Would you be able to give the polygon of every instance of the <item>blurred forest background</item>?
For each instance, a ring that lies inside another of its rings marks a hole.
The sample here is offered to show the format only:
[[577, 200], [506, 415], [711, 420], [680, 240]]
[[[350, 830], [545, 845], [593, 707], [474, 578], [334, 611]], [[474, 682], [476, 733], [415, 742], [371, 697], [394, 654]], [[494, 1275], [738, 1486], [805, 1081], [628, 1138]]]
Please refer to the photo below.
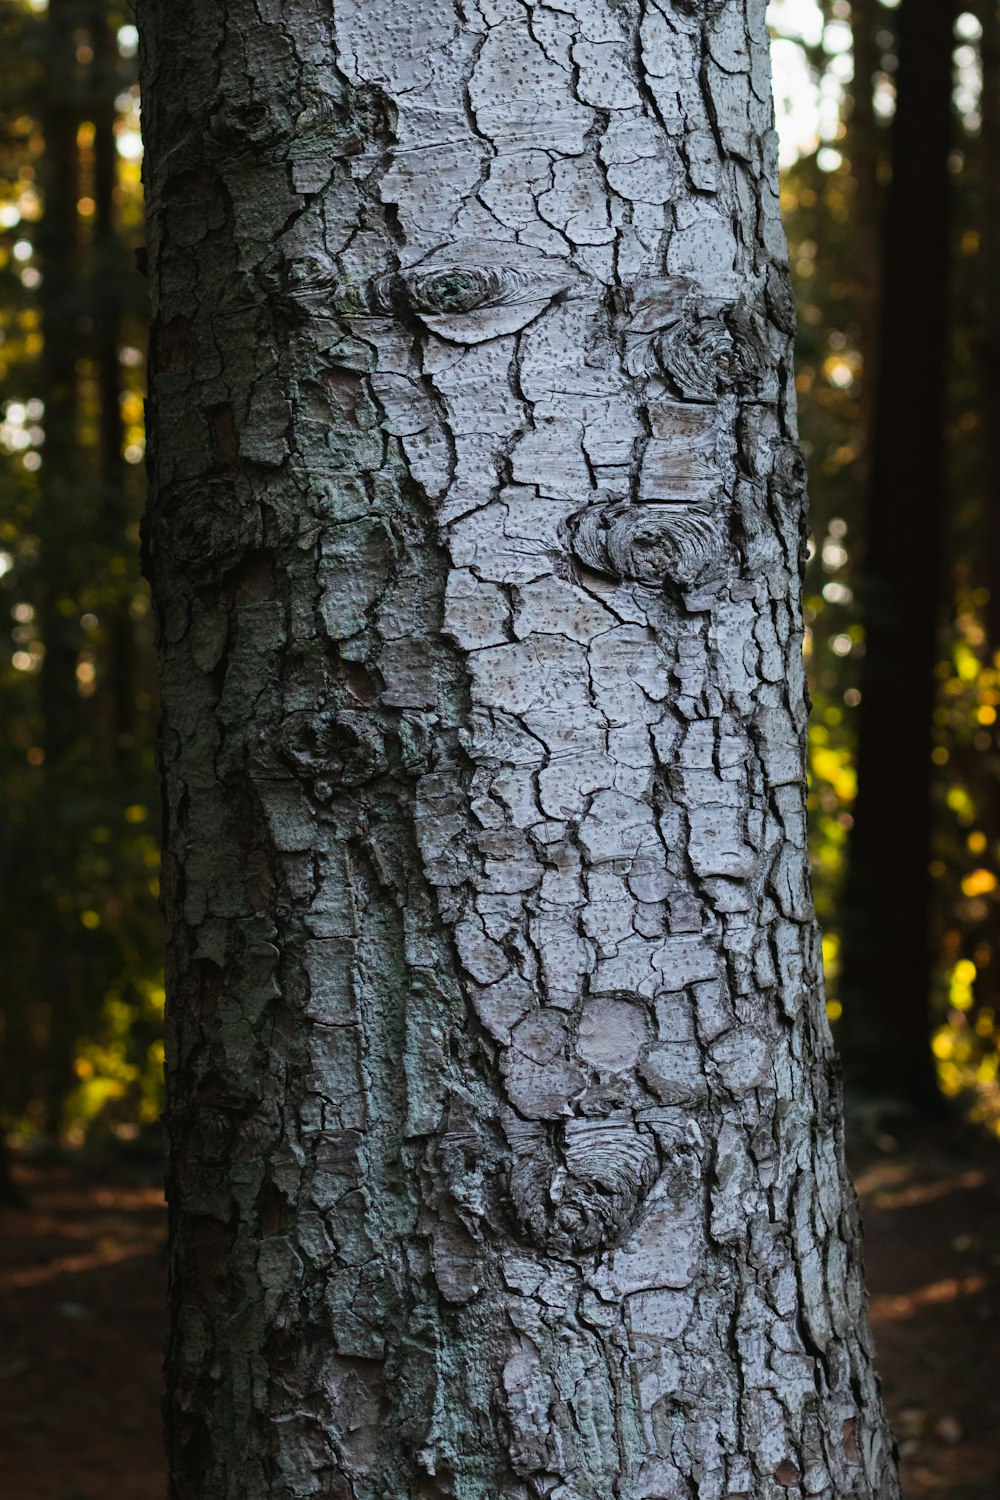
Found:
[[7, 813], [0, 847], [2, 983], [0, 1010], [0, 1121], [18, 1134], [79, 1142], [95, 1132], [132, 1134], [157, 1118], [160, 1102], [162, 989], [156, 879], [158, 851], [154, 749], [156, 688], [147, 592], [139, 573], [139, 524], [143, 501], [144, 284], [135, 259], [143, 238], [136, 31], [129, 8], [90, 0], [0, 4], [0, 575], [0, 791]]
[[[816, 896], [825, 933], [830, 1013], [843, 1052], [853, 1117], [877, 1130], [901, 1111], [935, 1113], [945, 1100], [1000, 1134], [1000, 17], [996, 0], [976, 0], [976, 9], [926, 0], [773, 0], [774, 65], [784, 170], [784, 210], [799, 304], [798, 393], [813, 505], [806, 641], [815, 707], [810, 747]], [[0, 1126], [19, 1143], [130, 1140], [155, 1127], [161, 1104], [162, 992], [157, 892], [156, 691], [149, 602], [140, 569], [143, 458], [144, 302], [137, 34], [130, 9], [104, 0], [0, 0], [0, 797], [5, 810], [0, 918]]]
[[[1000, 1401], [986, 1325], [1000, 1316], [1000, 532], [1000, 0], [771, 0], [784, 207], [799, 308], [797, 387], [812, 499], [806, 647], [814, 702], [810, 747], [813, 861], [828, 973], [828, 1011], [842, 1051], [866, 1222], [873, 1321], [909, 1499], [1000, 1495]], [[155, 756], [156, 690], [149, 598], [141, 573], [145, 305], [136, 24], [129, 6], [102, 0], [0, 0], [0, 805], [0, 1206], [23, 1196], [30, 1208], [0, 1214], [0, 1293], [8, 1294], [0, 1341], [0, 1491], [20, 1500], [160, 1500], [164, 1486], [158, 1429], [165, 1226], [158, 1168], [163, 1050]]]

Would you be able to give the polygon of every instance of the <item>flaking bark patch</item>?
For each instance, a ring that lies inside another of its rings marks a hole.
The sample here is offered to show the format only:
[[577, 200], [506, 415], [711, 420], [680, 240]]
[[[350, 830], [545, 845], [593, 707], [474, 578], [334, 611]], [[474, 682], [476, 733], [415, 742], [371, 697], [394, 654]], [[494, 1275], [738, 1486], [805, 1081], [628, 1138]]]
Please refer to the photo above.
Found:
[[153, 339], [149, 554], [163, 661], [172, 1303], [167, 1402], [173, 1500], [779, 1500], [893, 1500], [894, 1462], [875, 1381], [805, 858], [800, 579], [804, 472], [795, 442], [791, 304], [780, 224], [763, 0], [580, 0], [561, 7], [510, 0], [167, 4], [142, 5]]

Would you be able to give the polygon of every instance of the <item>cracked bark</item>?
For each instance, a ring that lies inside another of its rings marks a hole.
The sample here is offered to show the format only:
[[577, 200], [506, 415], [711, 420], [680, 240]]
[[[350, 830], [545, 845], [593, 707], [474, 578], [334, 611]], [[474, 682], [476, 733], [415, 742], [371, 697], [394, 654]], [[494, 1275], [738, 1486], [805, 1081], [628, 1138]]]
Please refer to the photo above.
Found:
[[892, 1453], [875, 1380], [806, 863], [799, 593], [804, 501], [791, 386], [792, 308], [779, 215], [763, 0], [561, 0], [559, 8], [510, 0], [220, 4], [142, 6], [153, 331], [151, 497], [146, 536], [162, 649], [172, 1228], [168, 1432], [174, 1500], [322, 1496], [329, 1500], [699, 1500], [896, 1496]]

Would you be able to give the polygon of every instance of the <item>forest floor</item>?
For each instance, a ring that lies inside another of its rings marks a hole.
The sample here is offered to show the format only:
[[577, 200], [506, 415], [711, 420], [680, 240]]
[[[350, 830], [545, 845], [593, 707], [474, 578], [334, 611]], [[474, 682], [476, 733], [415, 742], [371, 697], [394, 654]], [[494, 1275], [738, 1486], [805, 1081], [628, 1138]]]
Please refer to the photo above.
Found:
[[997, 1372], [1000, 1332], [1000, 1145], [962, 1133], [928, 1133], [888, 1154], [870, 1155], [852, 1164], [864, 1207], [867, 1275], [873, 1325], [884, 1392], [900, 1450], [903, 1500], [1000, 1500], [1000, 1381]]
[[[165, 1215], [161, 1194], [148, 1173], [118, 1167], [109, 1176], [72, 1161], [45, 1165], [17, 1164], [15, 1175], [30, 1205], [27, 1210], [0, 1209], [0, 1500], [163, 1500], [165, 1487], [159, 1428], [159, 1399], [165, 1269]], [[1000, 1495], [1000, 1382], [996, 1377], [1000, 1323], [1000, 1149], [988, 1142], [936, 1136], [868, 1156], [854, 1164], [865, 1207], [871, 1304], [884, 1387], [902, 1452], [904, 1500], [997, 1500]]]

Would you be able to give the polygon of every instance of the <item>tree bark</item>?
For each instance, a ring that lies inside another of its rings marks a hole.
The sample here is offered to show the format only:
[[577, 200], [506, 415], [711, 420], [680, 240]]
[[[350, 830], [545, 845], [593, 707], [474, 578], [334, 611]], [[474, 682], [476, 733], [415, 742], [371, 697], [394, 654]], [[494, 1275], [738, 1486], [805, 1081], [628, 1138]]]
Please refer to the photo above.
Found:
[[[51, 871], [71, 868], [77, 838], [67, 792], [68, 777], [80, 775], [73, 763], [83, 732], [83, 712], [75, 675], [82, 636], [76, 606], [85, 533], [79, 518], [87, 513], [88, 474], [79, 442], [80, 396], [77, 367], [83, 280], [79, 236], [80, 164], [76, 130], [84, 117], [74, 34], [80, 16], [74, 0], [52, 0], [45, 21], [45, 91], [41, 115], [45, 143], [42, 180], [45, 209], [34, 238], [43, 274], [39, 295], [43, 346], [39, 369], [45, 404], [45, 440], [36, 525], [39, 545], [38, 610], [45, 650], [39, 677], [39, 699], [47, 820], [37, 831], [28, 866], [37, 887], [36, 910], [52, 911]], [[37, 990], [49, 1015], [43, 1070], [45, 1130], [54, 1138], [60, 1132], [86, 990], [86, 970], [78, 935], [68, 940], [42, 945]], [[53, 920], [57, 931], [63, 922], [62, 913]]]
[[874, 80], [881, 58], [875, 39], [880, 17], [876, 0], [852, 0], [851, 17], [854, 76], [851, 88], [850, 108], [846, 123], [853, 194], [852, 248], [854, 305], [859, 327], [858, 345], [862, 356], [861, 400], [863, 443], [862, 471], [868, 479], [877, 382], [880, 265], [883, 230], [883, 197], [879, 183], [880, 131], [874, 109]]
[[339, 5], [146, 0], [141, 9], [152, 300], [151, 499], [146, 531], [163, 663], [172, 1317], [166, 1406], [173, 1500], [530, 1500], [895, 1497], [894, 1460], [875, 1381], [806, 862], [800, 592], [804, 480], [794, 432], [791, 303], [780, 227], [764, 0], [575, 1], [559, 10], [507, 0], [345, 0]]
[[82, 115], [73, 32], [78, 16], [73, 0], [55, 0], [49, 7], [46, 25], [46, 73], [42, 120], [45, 142], [43, 165], [44, 213], [34, 239], [44, 273], [39, 296], [43, 338], [41, 374], [45, 398], [45, 461], [40, 476], [39, 528], [43, 571], [39, 606], [45, 642], [40, 691], [46, 761], [50, 768], [66, 755], [79, 732], [80, 704], [75, 675], [79, 645], [79, 623], [63, 604], [79, 573], [73, 561], [75, 514], [83, 481], [77, 432], [78, 400], [75, 333], [79, 316], [81, 271], [78, 234], [79, 162], [76, 134]]
[[853, 1055], [867, 1055], [867, 1084], [928, 1112], [941, 1107], [930, 1044], [930, 994], [933, 959], [930, 932], [931, 736], [945, 544], [945, 430], [951, 187], [947, 164], [951, 135], [953, 4], [937, 0], [904, 0], [899, 13], [899, 72], [886, 226], [870, 500], [863, 575], [866, 649], [858, 725], [858, 788], [848, 881], [842, 990]]
[[[978, 197], [975, 216], [980, 236], [975, 293], [975, 310], [979, 320], [979, 335], [975, 342], [982, 463], [982, 500], [977, 531], [982, 543], [982, 576], [989, 593], [985, 619], [989, 657], [994, 667], [1000, 666], [1000, 432], [995, 416], [1000, 407], [1000, 290], [996, 285], [995, 269], [1000, 260], [1000, 7], [995, 0], [980, 0], [976, 13], [982, 27], [980, 50], [982, 72], [981, 127], [978, 144]], [[978, 961], [974, 995], [978, 1012], [1000, 1006], [1000, 911], [991, 903], [985, 924], [975, 933], [976, 947], [988, 947], [988, 962]], [[980, 796], [979, 815], [994, 851], [1000, 848], [1000, 789], [995, 776], [986, 771]], [[993, 728], [995, 748], [1000, 749], [1000, 723]]]
[[[92, 295], [95, 308], [94, 362], [98, 373], [100, 413], [97, 465], [103, 492], [102, 519], [109, 555], [119, 554], [128, 543], [129, 527], [136, 520], [129, 493], [121, 411], [122, 378], [119, 357], [125, 299], [130, 277], [126, 262], [129, 252], [118, 225], [115, 199], [117, 183], [116, 100], [120, 70], [117, 42], [118, 15], [109, 12], [106, 0], [93, 0], [88, 21], [95, 54], [92, 109], [95, 128], [95, 235]], [[111, 755], [119, 771], [127, 772], [135, 742], [135, 626], [129, 612], [131, 589], [119, 579], [106, 607], [108, 723]]]
[[[1000, 402], [1000, 291], [997, 287], [995, 271], [1000, 255], [1000, 10], [994, 0], [980, 0], [978, 14], [982, 27], [981, 52], [982, 74], [981, 114], [982, 122], [979, 144], [980, 189], [979, 212], [980, 242], [978, 290], [983, 322], [977, 348], [981, 414], [985, 455], [986, 551], [989, 598], [987, 620], [989, 647], [995, 661], [1000, 649], [1000, 432], [995, 418]], [[1000, 819], [993, 819], [993, 826], [1000, 828]]]
[[11, 1168], [10, 1153], [5, 1134], [0, 1130], [0, 1206], [11, 1208], [24, 1209], [28, 1206], [27, 1201], [16, 1182]]

